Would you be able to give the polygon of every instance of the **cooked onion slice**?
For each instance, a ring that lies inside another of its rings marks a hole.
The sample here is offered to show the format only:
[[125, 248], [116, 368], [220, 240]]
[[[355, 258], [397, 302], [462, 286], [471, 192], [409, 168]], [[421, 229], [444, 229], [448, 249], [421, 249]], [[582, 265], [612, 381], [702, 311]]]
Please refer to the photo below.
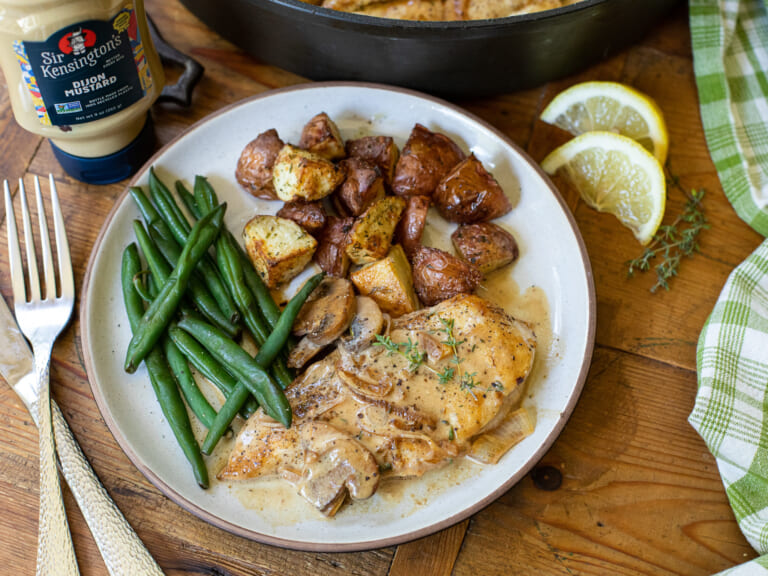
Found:
[[509, 413], [498, 426], [478, 437], [473, 443], [468, 456], [473, 459], [485, 464], [496, 464], [501, 457], [510, 449], [532, 433], [535, 427], [535, 417], [527, 408], [520, 408]]

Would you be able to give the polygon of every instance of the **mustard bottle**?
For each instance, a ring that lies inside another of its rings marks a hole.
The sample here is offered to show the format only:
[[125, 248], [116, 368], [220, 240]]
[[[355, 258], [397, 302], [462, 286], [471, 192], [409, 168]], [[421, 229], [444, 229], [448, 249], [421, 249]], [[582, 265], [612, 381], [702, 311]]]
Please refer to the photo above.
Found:
[[67, 172], [79, 180], [99, 184], [119, 181], [127, 177], [142, 165], [153, 151], [155, 137], [148, 111], [160, 94], [165, 81], [162, 67], [148, 30], [143, 0], [0, 0], [0, 65], [4, 73], [15, 118], [24, 129], [50, 139], [56, 157]]

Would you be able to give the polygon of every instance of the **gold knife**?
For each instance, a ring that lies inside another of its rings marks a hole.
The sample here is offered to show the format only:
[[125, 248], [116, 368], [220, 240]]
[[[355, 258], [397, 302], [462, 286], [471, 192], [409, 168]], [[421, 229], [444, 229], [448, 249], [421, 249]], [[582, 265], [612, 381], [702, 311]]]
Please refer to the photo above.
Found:
[[[56, 403], [52, 400], [51, 405], [55, 442], [61, 470], [90, 529], [105, 562], [106, 567], [112, 576], [163, 576], [162, 571], [108, 494], [88, 462]], [[22, 400], [36, 423], [38, 410], [32, 354], [5, 301], [0, 294], [0, 373]]]

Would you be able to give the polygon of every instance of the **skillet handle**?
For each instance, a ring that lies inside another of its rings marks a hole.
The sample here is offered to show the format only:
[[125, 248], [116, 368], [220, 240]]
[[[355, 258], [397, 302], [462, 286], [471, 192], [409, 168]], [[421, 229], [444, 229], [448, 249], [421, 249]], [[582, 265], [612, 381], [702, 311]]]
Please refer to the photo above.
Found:
[[157, 102], [172, 102], [183, 107], [189, 107], [191, 103], [192, 93], [196, 85], [202, 77], [204, 70], [203, 66], [197, 61], [174, 48], [163, 39], [151, 17], [147, 14], [148, 27], [158, 53], [163, 63], [174, 65], [184, 68], [184, 71], [175, 84], [164, 86]]

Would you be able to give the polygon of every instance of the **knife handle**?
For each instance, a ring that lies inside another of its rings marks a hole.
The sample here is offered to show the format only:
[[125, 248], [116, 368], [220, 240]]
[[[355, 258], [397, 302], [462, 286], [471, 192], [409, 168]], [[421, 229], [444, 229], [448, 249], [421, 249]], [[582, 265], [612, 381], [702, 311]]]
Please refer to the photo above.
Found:
[[102, 485], [82, 451], [55, 401], [51, 401], [51, 411], [57, 452], [63, 474], [91, 531], [111, 576], [164, 576], [162, 571]]
[[39, 450], [40, 461], [38, 546], [36, 576], [80, 576], [79, 571], [62, 496], [57, 464], [54, 435], [52, 428], [52, 410], [44, 404], [49, 400], [50, 344], [44, 351], [38, 346], [35, 361], [38, 398], [43, 402], [38, 410]]

